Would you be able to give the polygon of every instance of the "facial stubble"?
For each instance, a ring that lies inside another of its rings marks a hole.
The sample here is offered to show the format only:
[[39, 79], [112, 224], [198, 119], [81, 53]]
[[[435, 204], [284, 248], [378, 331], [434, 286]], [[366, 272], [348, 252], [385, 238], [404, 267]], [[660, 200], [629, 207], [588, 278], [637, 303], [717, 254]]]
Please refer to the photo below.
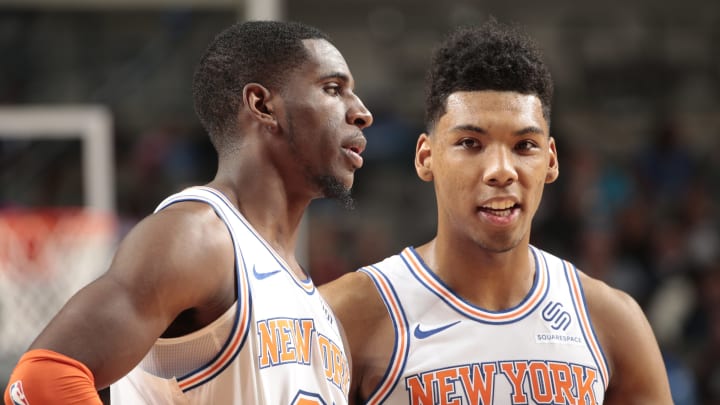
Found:
[[335, 176], [327, 174], [318, 174], [313, 172], [312, 165], [301, 154], [296, 141], [292, 115], [288, 112], [288, 129], [286, 137], [291, 149], [294, 160], [298, 162], [303, 168], [306, 178], [320, 189], [323, 196], [338, 201], [345, 209], [350, 210], [354, 209], [355, 205], [351, 193], [351, 188], [346, 187], [340, 179]]

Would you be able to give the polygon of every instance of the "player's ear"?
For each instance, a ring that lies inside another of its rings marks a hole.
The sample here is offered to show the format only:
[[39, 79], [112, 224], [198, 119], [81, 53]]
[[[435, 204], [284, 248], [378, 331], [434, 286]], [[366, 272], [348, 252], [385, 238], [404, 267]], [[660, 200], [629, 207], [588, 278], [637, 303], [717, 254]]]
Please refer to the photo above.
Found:
[[433, 180], [432, 165], [431, 166], [432, 161], [430, 139], [429, 135], [424, 133], [419, 136], [416, 144], [415, 161], [414, 160], [416, 171], [420, 179], [428, 182]]
[[256, 83], [247, 83], [243, 89], [243, 102], [250, 115], [256, 119], [260, 125], [270, 128], [276, 128], [278, 124], [276, 116], [274, 114], [274, 107], [275, 99], [272, 92], [263, 85]]
[[559, 165], [557, 153], [556, 144], [554, 138], [550, 137], [548, 146], [550, 155], [548, 169], [546, 175], [546, 183], [552, 183], [558, 178], [559, 174]]

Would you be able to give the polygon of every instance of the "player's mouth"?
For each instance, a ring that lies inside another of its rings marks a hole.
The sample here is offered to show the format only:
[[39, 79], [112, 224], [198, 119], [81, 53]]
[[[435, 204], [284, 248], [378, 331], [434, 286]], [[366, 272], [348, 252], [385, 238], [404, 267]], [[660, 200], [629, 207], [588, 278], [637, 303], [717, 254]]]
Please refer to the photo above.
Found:
[[361, 168], [363, 164], [363, 159], [360, 154], [364, 151], [366, 144], [366, 140], [363, 135], [359, 135], [352, 138], [343, 144], [342, 148], [354, 168], [357, 169]]
[[515, 201], [511, 199], [497, 199], [485, 203], [478, 207], [478, 211], [482, 213], [487, 217], [499, 220], [502, 222], [511, 220], [509, 219], [519, 213], [520, 205]]

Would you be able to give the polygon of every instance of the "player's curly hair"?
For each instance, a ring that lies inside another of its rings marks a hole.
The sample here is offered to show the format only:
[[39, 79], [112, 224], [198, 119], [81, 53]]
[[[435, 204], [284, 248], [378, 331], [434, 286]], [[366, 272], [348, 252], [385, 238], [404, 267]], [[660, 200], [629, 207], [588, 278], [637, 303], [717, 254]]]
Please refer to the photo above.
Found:
[[258, 83], [272, 90], [280, 90], [287, 73], [298, 67], [307, 60], [308, 54], [301, 40], [310, 39], [329, 39], [327, 35], [316, 28], [295, 22], [259, 21], [250, 21], [235, 24], [218, 34], [210, 44], [200, 60], [193, 77], [192, 87], [195, 109], [215, 148], [220, 153], [228, 145], [238, 128], [237, 116], [238, 110], [242, 103], [242, 94], [244, 86], [249, 83]]
[[479, 26], [462, 27], [449, 34], [434, 52], [430, 68], [426, 77], [426, 129], [430, 131], [446, 111], [446, 102], [449, 95], [458, 91], [477, 91], [486, 90], [509, 91], [536, 95], [542, 103], [544, 117], [549, 123], [553, 85], [550, 73], [543, 61], [541, 53], [534, 41], [516, 27], [505, 25], [493, 19]]

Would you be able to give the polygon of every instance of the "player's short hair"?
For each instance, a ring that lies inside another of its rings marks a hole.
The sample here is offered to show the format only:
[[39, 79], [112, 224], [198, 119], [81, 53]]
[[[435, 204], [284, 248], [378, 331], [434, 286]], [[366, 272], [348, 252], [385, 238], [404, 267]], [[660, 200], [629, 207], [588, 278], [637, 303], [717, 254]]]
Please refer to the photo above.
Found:
[[450, 33], [434, 52], [430, 68], [426, 77], [425, 107], [427, 131], [431, 131], [435, 124], [446, 111], [446, 102], [449, 95], [458, 91], [480, 91], [485, 90], [508, 91], [535, 95], [541, 100], [544, 118], [549, 122], [553, 85], [550, 73], [543, 61], [541, 52], [533, 40], [516, 27], [502, 24], [492, 19], [479, 26], [461, 27]]
[[217, 35], [210, 44], [200, 60], [193, 77], [192, 87], [195, 109], [202, 124], [208, 133], [211, 141], [218, 152], [224, 149], [238, 130], [238, 109], [242, 105], [243, 87], [249, 83], [258, 83], [272, 90], [279, 90], [288, 73], [300, 66], [308, 59], [308, 52], [301, 41], [308, 39], [320, 39], [329, 40], [328, 36], [316, 28], [298, 22], [251, 21], [234, 24]]

